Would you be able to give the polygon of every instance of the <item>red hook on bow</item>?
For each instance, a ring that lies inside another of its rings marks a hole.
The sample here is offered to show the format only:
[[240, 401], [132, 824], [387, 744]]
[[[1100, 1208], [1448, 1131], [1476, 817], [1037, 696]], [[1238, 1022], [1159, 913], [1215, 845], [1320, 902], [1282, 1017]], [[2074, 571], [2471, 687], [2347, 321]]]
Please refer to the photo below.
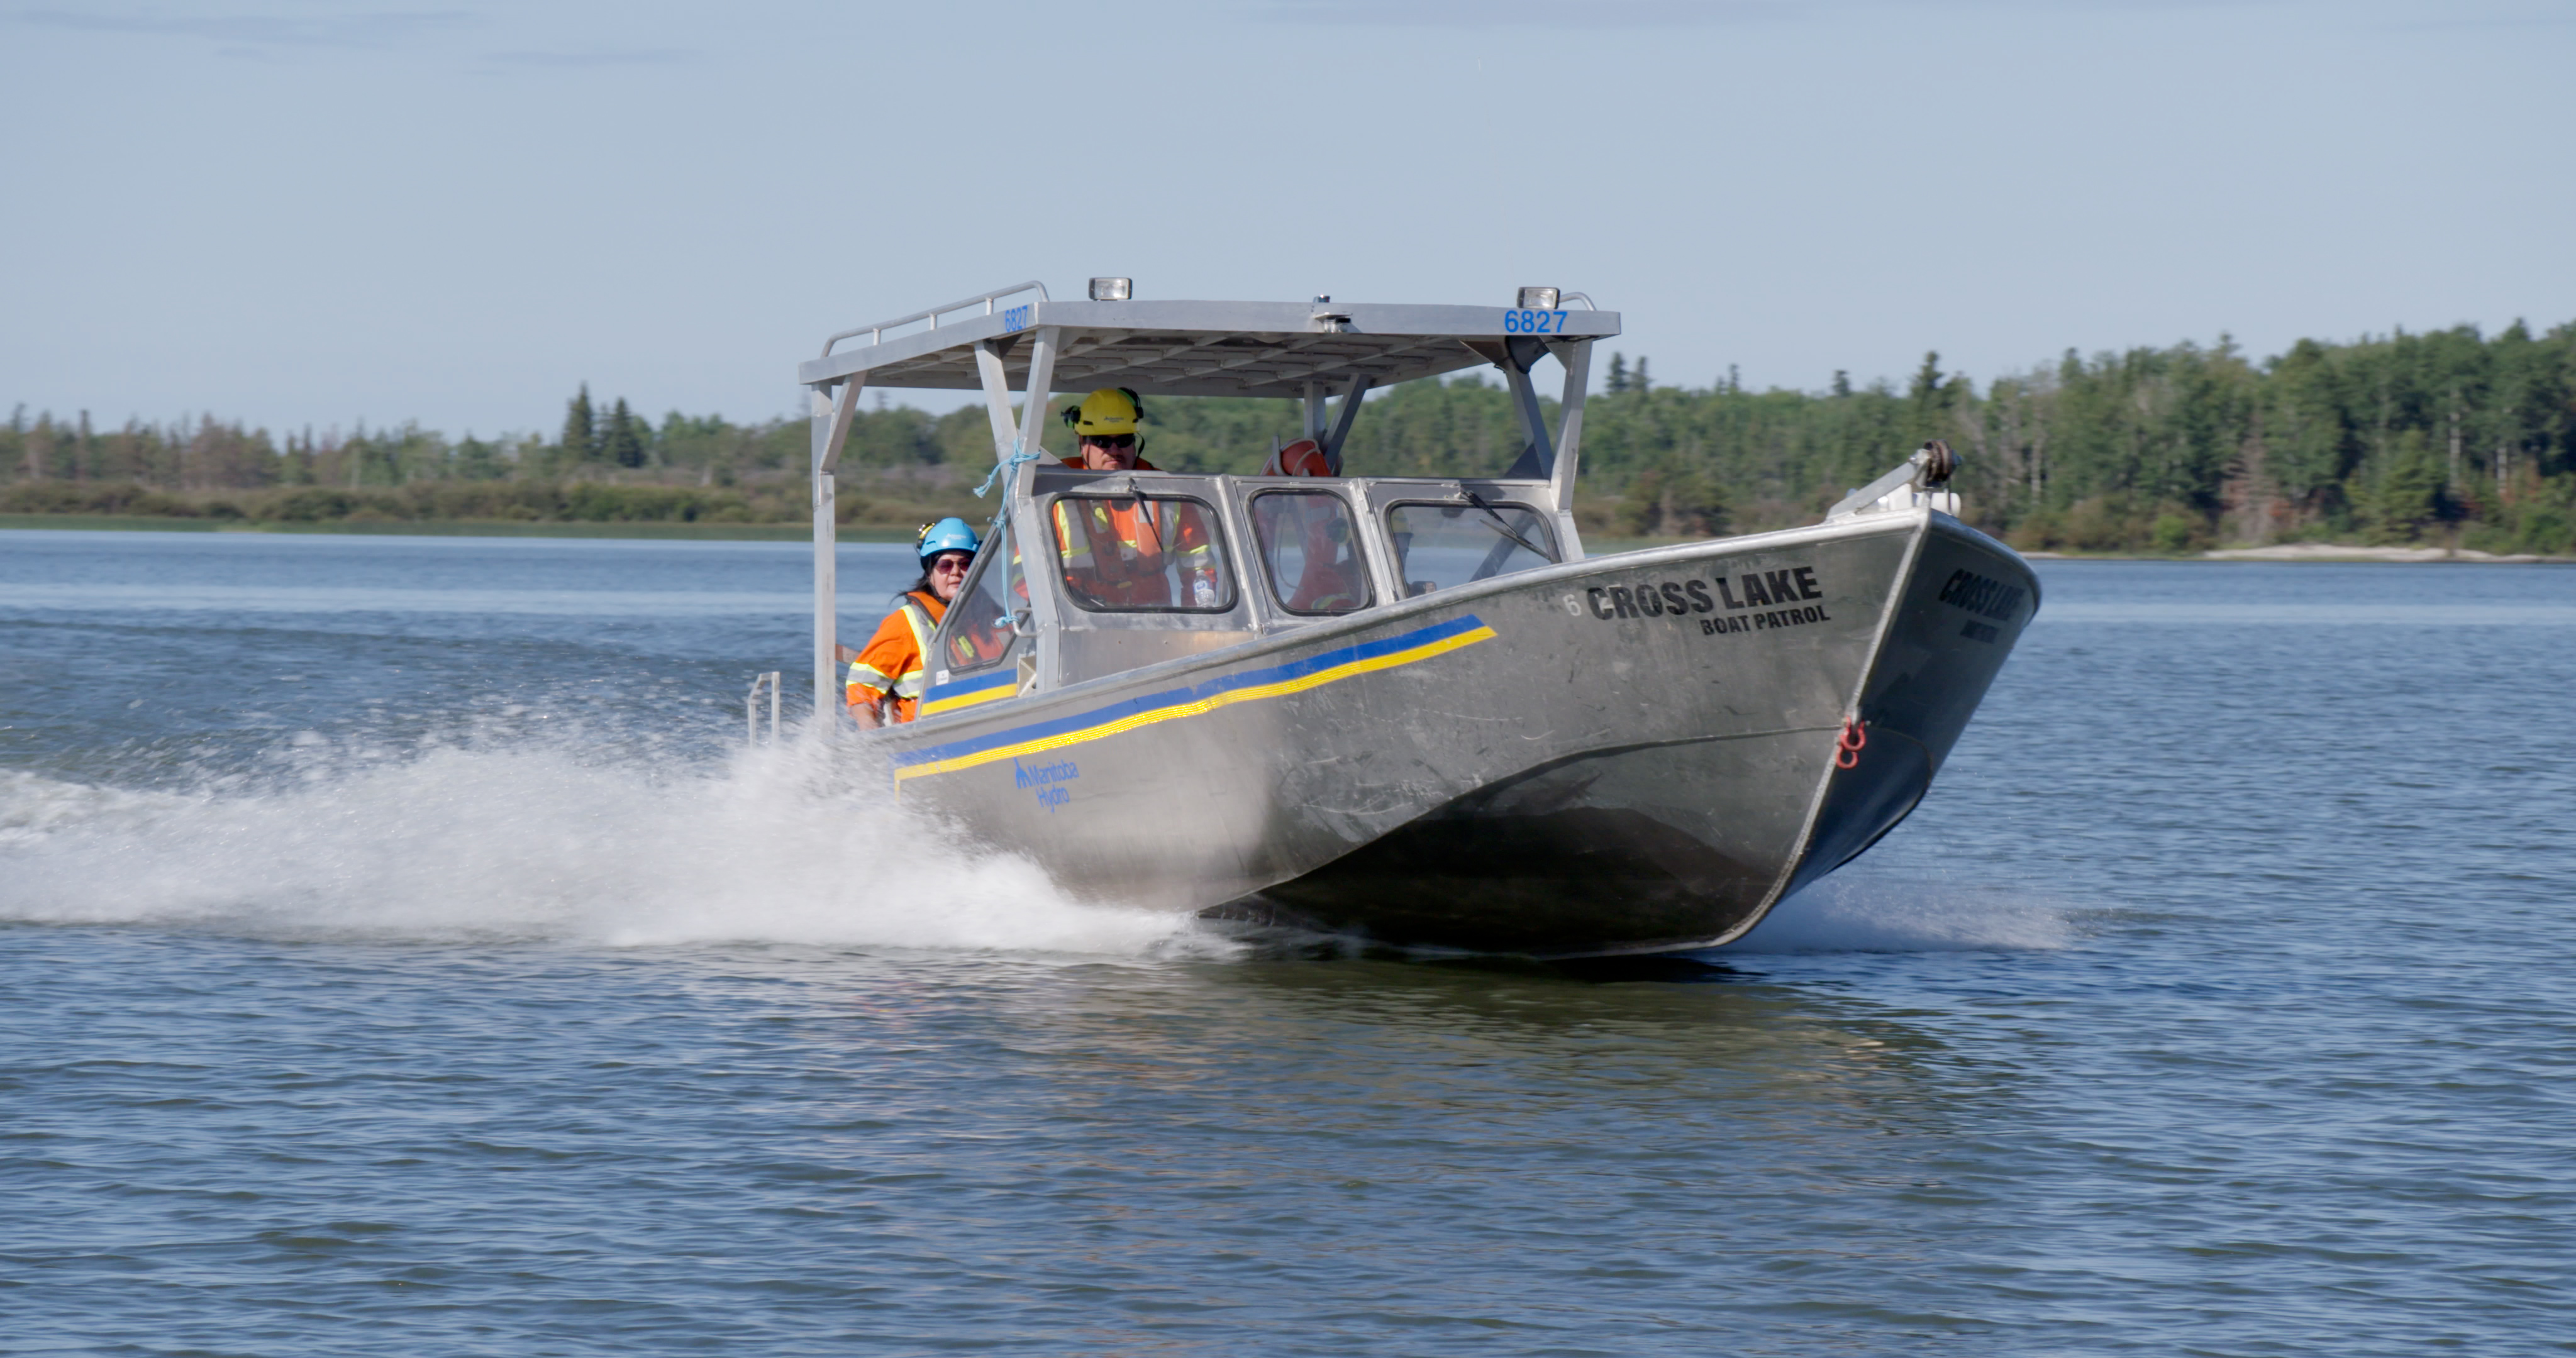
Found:
[[1834, 766], [1840, 769], [1850, 769], [1857, 766], [1860, 751], [1867, 745], [1866, 729], [1857, 719], [1846, 722], [1838, 740]]

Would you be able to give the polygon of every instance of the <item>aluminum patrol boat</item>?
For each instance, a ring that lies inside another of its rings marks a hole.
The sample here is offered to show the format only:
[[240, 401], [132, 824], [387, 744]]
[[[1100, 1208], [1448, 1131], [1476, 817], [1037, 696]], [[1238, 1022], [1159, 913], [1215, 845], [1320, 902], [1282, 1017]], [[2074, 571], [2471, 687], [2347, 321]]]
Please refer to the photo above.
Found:
[[[1580, 294], [1524, 288], [1513, 307], [1135, 300], [1125, 280], [1095, 279], [1086, 300], [1054, 300], [1034, 281], [833, 336], [798, 372], [812, 402], [816, 710], [837, 714], [833, 474], [863, 387], [979, 389], [986, 394], [1003, 502], [991, 539], [935, 637], [919, 720], [850, 739], [886, 767], [903, 803], [1040, 864], [1068, 891], [1120, 903], [1290, 922], [1397, 943], [1557, 957], [1690, 950], [1743, 935], [1779, 900], [1861, 854], [1917, 805], [2040, 601], [2036, 578], [2015, 552], [1957, 520], [1948, 449], [1931, 444], [1808, 527], [1587, 557], [1572, 512], [1591, 348], [1621, 324]], [[1298, 400], [1329, 477], [1071, 471], [1043, 446], [1050, 395], [1106, 387], [1157, 396], [1272, 396]], [[1343, 475], [1339, 455], [1369, 390], [1485, 364], [1502, 370], [1527, 437], [1515, 463], [1489, 480]], [[1562, 383], [1554, 428], [1537, 393], [1537, 368], [1553, 360]]]

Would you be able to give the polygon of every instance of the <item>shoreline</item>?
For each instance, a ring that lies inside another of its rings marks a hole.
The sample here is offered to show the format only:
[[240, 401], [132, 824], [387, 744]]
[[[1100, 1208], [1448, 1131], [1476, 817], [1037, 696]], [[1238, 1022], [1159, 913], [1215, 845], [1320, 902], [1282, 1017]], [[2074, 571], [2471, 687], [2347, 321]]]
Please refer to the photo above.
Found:
[[[2308, 562], [2330, 564], [2380, 563], [2391, 564], [2576, 564], [2576, 557], [2529, 554], [2493, 554], [2475, 550], [2425, 546], [2404, 547], [2304, 542], [2174, 553], [2146, 551], [2016, 551], [2024, 560], [2084, 562], [2131, 561], [2189, 562]], [[1590, 556], [1676, 545], [1693, 539], [1602, 538], [1587, 542]]]
[[[613, 522], [561, 522], [497, 520], [270, 522], [194, 519], [146, 515], [0, 514], [0, 529], [59, 530], [527, 538], [571, 538], [811, 542], [811, 526], [803, 523]], [[842, 526], [837, 533], [843, 542], [907, 542], [914, 537], [910, 530], [881, 526]]]
[[[811, 527], [803, 523], [728, 523], [632, 521], [583, 522], [496, 520], [269, 522], [144, 515], [0, 514], [0, 529], [388, 536], [811, 542]], [[2026, 551], [2019, 554], [2032, 561], [2168, 561], [2515, 565], [2576, 563], [2576, 557], [2494, 553], [2434, 546], [2401, 547], [2304, 542], [2253, 547], [2219, 548], [2195, 553]], [[837, 530], [840, 542], [909, 542], [913, 534], [899, 527], [845, 525]], [[1692, 539], [1597, 539], [1589, 557], [1670, 545]]]
[[2473, 549], [2437, 547], [2359, 546], [2306, 542], [2241, 548], [2216, 549], [2201, 553], [2203, 559], [2229, 561], [2284, 561], [2497, 564], [2530, 564], [2565, 563], [2571, 558], [2533, 554], [2494, 554]]

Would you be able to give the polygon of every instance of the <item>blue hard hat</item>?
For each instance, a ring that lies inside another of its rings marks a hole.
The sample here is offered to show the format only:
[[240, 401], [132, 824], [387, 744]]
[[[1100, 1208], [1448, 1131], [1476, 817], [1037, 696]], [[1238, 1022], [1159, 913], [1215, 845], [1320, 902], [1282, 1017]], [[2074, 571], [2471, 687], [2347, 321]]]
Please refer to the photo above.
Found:
[[926, 526], [921, 530], [917, 540], [917, 556], [926, 560], [946, 551], [964, 551], [971, 554], [980, 551], [980, 540], [972, 528], [961, 518], [948, 517]]

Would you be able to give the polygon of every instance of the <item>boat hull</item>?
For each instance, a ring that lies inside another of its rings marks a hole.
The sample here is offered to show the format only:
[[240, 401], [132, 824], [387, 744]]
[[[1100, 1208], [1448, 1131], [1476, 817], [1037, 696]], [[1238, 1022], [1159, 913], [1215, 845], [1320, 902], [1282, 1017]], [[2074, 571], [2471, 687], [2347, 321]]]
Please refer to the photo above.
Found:
[[[1587, 560], [1464, 587], [1179, 662], [926, 721], [882, 734], [904, 802], [953, 820], [966, 835], [1034, 858], [1068, 891], [1167, 910], [1221, 908], [1397, 942], [1558, 956], [1703, 947], [1742, 934], [1779, 898], [1862, 852], [1918, 802], [2037, 604], [2036, 581], [2011, 551], [1942, 515], [1921, 511]], [[1866, 742], [1836, 767], [1855, 714]]]

